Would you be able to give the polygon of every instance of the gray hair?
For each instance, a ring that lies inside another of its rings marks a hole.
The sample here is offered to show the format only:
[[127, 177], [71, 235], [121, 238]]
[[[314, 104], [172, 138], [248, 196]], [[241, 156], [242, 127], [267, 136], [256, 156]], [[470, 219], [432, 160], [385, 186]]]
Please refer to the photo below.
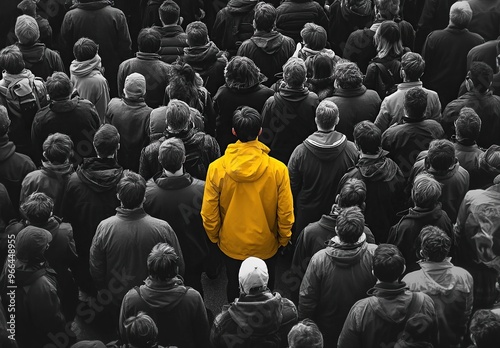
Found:
[[432, 208], [438, 203], [441, 196], [442, 191], [441, 184], [431, 176], [427, 174], [419, 174], [415, 179], [413, 185], [411, 196], [415, 206], [422, 208]]
[[457, 1], [451, 6], [450, 11], [450, 22], [454, 25], [460, 29], [466, 28], [469, 24], [472, 18], [473, 13], [471, 7], [467, 1]]
[[330, 130], [334, 128], [338, 124], [339, 118], [339, 110], [337, 106], [333, 101], [323, 100], [318, 106], [316, 110], [316, 122], [319, 127], [323, 130]]

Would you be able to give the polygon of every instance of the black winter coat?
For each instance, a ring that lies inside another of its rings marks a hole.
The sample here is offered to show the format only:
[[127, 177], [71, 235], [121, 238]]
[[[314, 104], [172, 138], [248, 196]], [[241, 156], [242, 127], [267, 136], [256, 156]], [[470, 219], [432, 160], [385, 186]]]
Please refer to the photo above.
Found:
[[328, 30], [329, 20], [322, 6], [318, 2], [311, 0], [284, 0], [277, 9], [276, 27], [279, 32], [293, 39], [297, 43], [302, 41], [300, 33], [306, 23], [314, 23], [321, 26], [326, 30]]

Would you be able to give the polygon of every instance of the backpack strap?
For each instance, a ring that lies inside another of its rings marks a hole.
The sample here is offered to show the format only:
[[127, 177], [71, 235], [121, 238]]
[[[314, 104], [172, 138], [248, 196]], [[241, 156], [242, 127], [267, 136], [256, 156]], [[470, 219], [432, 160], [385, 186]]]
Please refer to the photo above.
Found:
[[409, 305], [408, 306], [407, 312], [405, 316], [404, 322], [406, 323], [413, 315], [419, 312], [422, 306], [424, 301], [424, 297], [422, 293], [418, 292], [412, 292], [412, 298]]
[[381, 79], [387, 81], [387, 78], [389, 78], [388, 84], [387, 82], [386, 85], [393, 84], [394, 82], [393, 75], [391, 71], [386, 68], [384, 64], [375, 62], [374, 63], [379, 70], [382, 74], [382, 76], [387, 77]]

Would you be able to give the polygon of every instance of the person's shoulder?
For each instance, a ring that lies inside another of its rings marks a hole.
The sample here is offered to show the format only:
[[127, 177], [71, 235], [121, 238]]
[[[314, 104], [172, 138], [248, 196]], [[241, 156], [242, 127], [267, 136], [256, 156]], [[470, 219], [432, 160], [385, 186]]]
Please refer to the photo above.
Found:
[[420, 269], [406, 274], [402, 280], [404, 282], [407, 284], [411, 291], [419, 290], [420, 288], [419, 286], [422, 282], [422, 280], [425, 276], [422, 270]]

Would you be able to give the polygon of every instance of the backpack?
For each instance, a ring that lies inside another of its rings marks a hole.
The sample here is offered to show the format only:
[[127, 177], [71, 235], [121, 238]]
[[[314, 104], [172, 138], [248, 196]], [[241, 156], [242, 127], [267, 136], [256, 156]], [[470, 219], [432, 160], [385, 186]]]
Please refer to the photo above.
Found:
[[[392, 71], [386, 68], [385, 64], [373, 62], [377, 68], [379, 73], [377, 75], [377, 86], [376, 90], [381, 98], [382, 99], [389, 95], [390, 95], [397, 91], [397, 86], [394, 81], [394, 77]], [[398, 71], [401, 63], [397, 60], [393, 61], [397, 66]]]
[[200, 132], [193, 135], [191, 139], [184, 143], [186, 152], [185, 153], [186, 159], [184, 165], [185, 171], [195, 178], [205, 181], [207, 172], [209, 160], [208, 160], [205, 149], [205, 134]]

